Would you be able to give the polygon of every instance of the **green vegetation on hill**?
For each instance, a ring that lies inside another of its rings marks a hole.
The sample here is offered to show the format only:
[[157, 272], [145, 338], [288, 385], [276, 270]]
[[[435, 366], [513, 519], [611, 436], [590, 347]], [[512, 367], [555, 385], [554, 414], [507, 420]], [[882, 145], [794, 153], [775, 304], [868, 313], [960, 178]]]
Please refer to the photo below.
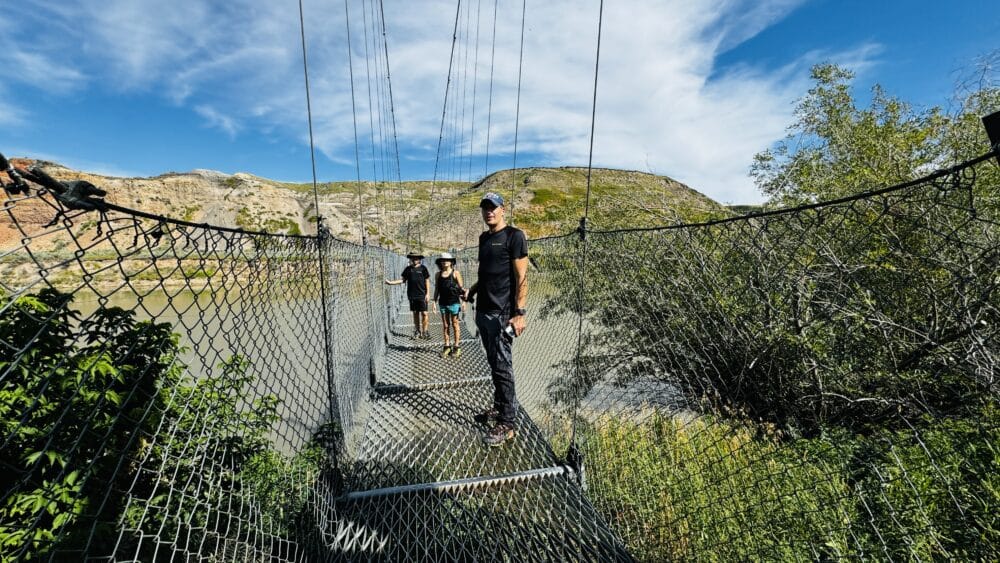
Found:
[[[568, 233], [576, 229], [583, 213], [587, 189], [586, 169], [578, 167], [528, 168], [498, 171], [475, 183], [451, 181], [409, 181], [398, 183], [361, 182], [362, 205], [370, 214], [377, 213], [377, 219], [369, 218], [369, 234], [382, 244], [397, 248], [418, 246], [430, 250], [458, 248], [472, 244], [483, 227], [478, 208], [479, 199], [486, 191], [496, 191], [507, 199], [508, 217], [532, 238]], [[590, 224], [593, 229], [611, 229], [632, 226], [656, 226], [703, 219], [729, 214], [725, 208], [702, 194], [669, 178], [646, 173], [601, 168], [592, 170]], [[338, 181], [318, 184], [319, 197], [340, 197], [345, 215], [356, 216], [358, 182]], [[284, 187], [299, 193], [312, 193], [312, 183], [281, 183]], [[242, 226], [251, 224], [247, 215], [240, 215], [236, 221]], [[340, 235], [350, 237], [353, 230], [344, 228]]]
[[[584, 212], [587, 188], [587, 169], [576, 167], [558, 168], [528, 168], [498, 171], [479, 182], [450, 193], [444, 190], [414, 220], [413, 229], [423, 235], [423, 245], [430, 248], [454, 248], [472, 244], [483, 226], [477, 205], [483, 193], [490, 191], [500, 193], [507, 201], [508, 219], [533, 238], [569, 233], [576, 229]], [[594, 229], [613, 229], [633, 226], [642, 227], [667, 225], [682, 221], [695, 221], [729, 214], [725, 208], [702, 194], [668, 178], [640, 172], [604, 169], [593, 169], [591, 186], [590, 227]]]

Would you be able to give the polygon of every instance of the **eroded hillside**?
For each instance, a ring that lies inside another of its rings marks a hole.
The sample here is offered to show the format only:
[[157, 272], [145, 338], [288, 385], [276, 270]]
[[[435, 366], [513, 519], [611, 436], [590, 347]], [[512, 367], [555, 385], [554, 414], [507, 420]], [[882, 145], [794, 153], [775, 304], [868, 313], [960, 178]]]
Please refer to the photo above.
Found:
[[[118, 205], [189, 222], [285, 234], [315, 234], [317, 215], [322, 215], [334, 236], [353, 242], [361, 241], [362, 221], [372, 243], [399, 249], [417, 247], [430, 251], [471, 245], [482, 226], [477, 204], [483, 192], [498, 191], [508, 200], [509, 216], [533, 238], [568, 232], [576, 228], [583, 209], [587, 185], [585, 168], [530, 168], [497, 172], [475, 184], [459, 182], [411, 182], [384, 184], [345, 182], [320, 183], [317, 214], [311, 185], [283, 183], [243, 173], [229, 174], [207, 170], [166, 174], [149, 178], [117, 178], [72, 170], [53, 163], [40, 163], [49, 174], [60, 180], [86, 180], [108, 191], [105, 200]], [[591, 227], [601, 229], [669, 224], [682, 220], [697, 220], [724, 212], [724, 207], [694, 190], [667, 177], [631, 171], [594, 169], [591, 185]], [[18, 202], [21, 227], [39, 230], [54, 217], [53, 208], [36, 200]], [[57, 233], [30, 242], [34, 251], [60, 252], [69, 249], [71, 241]], [[0, 218], [0, 248], [15, 248], [23, 237], [7, 215]], [[73, 232], [81, 238], [97, 228], [97, 221], [76, 219]], [[37, 163], [17, 158], [14, 164], [24, 167]]]

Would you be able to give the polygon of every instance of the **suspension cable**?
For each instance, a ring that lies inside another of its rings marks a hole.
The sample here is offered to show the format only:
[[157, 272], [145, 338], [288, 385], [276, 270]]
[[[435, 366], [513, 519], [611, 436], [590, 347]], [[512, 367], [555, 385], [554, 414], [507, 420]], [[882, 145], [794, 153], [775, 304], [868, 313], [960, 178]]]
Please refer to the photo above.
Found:
[[[362, 5], [363, 25], [363, 32], [366, 74], [366, 81], [368, 102], [372, 173], [373, 184], [376, 191], [376, 206], [379, 211], [380, 227], [380, 246], [381, 244], [381, 237], [385, 237], [391, 227], [387, 226], [387, 215], [388, 211], [384, 187], [379, 190], [379, 177], [377, 171], [377, 161], [375, 145], [374, 105], [371, 86], [372, 72], [370, 62], [368, 31], [368, 2], [364, 0]], [[379, 203], [379, 195], [381, 195], [381, 203]]]
[[346, 26], [347, 30], [348, 62], [349, 60], [349, 76], [351, 87], [352, 117], [355, 149], [355, 157], [357, 184], [358, 212], [360, 224], [362, 245], [367, 247], [367, 233], [365, 225], [363, 199], [360, 168], [360, 154], [358, 136], [353, 68], [353, 52], [351, 38], [351, 27], [349, 7], [349, 0], [344, 0]]
[[[577, 382], [581, 381], [581, 364], [583, 329], [585, 286], [583, 273], [588, 257], [587, 221], [589, 217], [589, 206], [590, 202], [594, 137], [596, 118], [596, 109], [599, 69], [601, 38], [603, 19], [603, 0], [600, 0], [595, 64], [589, 151], [587, 174], [587, 187], [585, 199], [585, 212], [581, 222], [582, 250], [580, 256], [578, 272], [578, 334], [575, 364]], [[580, 402], [580, 391], [578, 387], [574, 393], [574, 405], [570, 441], [571, 447], [576, 447], [576, 434], [578, 413]]]
[[[444, 131], [449, 92], [451, 83], [451, 75], [454, 59], [457, 38], [459, 17], [461, 8], [461, 0], [458, 0], [456, 4], [456, 11], [449, 64], [446, 83], [439, 136], [432, 179], [431, 192], [427, 207], [427, 213], [430, 213], [431, 206], [434, 200]], [[422, 233], [417, 233], [421, 238], [420, 242], [422, 245]]]
[[389, 57], [388, 43], [384, 12], [384, 6], [382, 0], [379, 0], [379, 5], [383, 42], [383, 46], [386, 68], [386, 78], [388, 91], [389, 101], [393, 159], [397, 185], [401, 196], [402, 183], [398, 140], [394, 108], [394, 102], [391, 78], [391, 68]]
[[312, 122], [311, 105], [305, 32], [303, 2], [299, 0], [298, 4], [300, 19], [300, 32], [303, 62], [304, 81], [307, 107], [307, 119], [309, 135], [313, 190], [316, 216], [318, 259], [319, 265], [321, 299], [323, 314], [324, 355], [325, 359], [324, 365], [328, 384], [327, 392], [330, 411], [328, 415], [333, 416], [336, 411], [336, 401], [333, 384], [332, 362], [330, 356], [330, 322], [327, 301], [325, 266], [325, 249], [326, 243], [319, 206], [313, 129]]
[[491, 130], [492, 105], [493, 97], [494, 72], [495, 56], [496, 34], [496, 26], [498, 11], [498, 0], [494, 0], [494, 8], [491, 45], [490, 73], [489, 88], [487, 126], [484, 165], [484, 178], [488, 176], [489, 159], [489, 150]]
[[479, 68], [479, 45], [481, 17], [481, 8], [482, 0], [477, 0], [476, 20], [477, 24], [476, 28], [474, 62], [473, 65], [474, 70], [473, 79], [472, 108], [472, 117], [470, 137], [469, 156], [469, 163], [467, 176], [470, 183], [472, 182], [473, 149], [475, 141], [475, 127], [477, 100], [477, 92]]
[[[366, 228], [360, 168], [360, 153], [358, 135], [353, 68], [353, 45], [351, 39], [351, 24], [349, 6], [349, 0], [344, 0], [349, 66], [349, 76], [351, 85], [352, 116], [355, 147], [355, 157], [357, 184], [358, 210], [362, 241], [361, 251], [362, 255], [362, 265], [364, 273], [362, 279], [369, 284], [377, 283], [377, 279], [369, 265], [368, 233]], [[374, 344], [375, 317], [371, 291], [365, 291], [367, 320], [366, 324], [369, 332], [369, 342]]]
[[304, 27], [304, 20], [302, 0], [299, 0], [300, 26], [300, 30], [303, 60], [303, 67], [307, 108], [307, 119], [309, 136], [313, 191], [314, 197], [314, 203], [317, 216], [317, 231], [319, 228], [319, 212], [318, 191], [313, 128], [312, 123], [311, 104], [306, 47], [306, 43]]
[[511, 177], [511, 191], [510, 214], [509, 221], [513, 224], [514, 220], [516, 197], [516, 181], [517, 159], [517, 152], [519, 128], [519, 116], [521, 92], [523, 61], [526, 7], [526, 0], [522, 0], [522, 13], [518, 75], [516, 100], [515, 121], [514, 150]]
[[[390, 177], [389, 159], [388, 124], [386, 94], [387, 88], [384, 84], [384, 77], [382, 73], [382, 65], [383, 53], [378, 43], [379, 18], [375, 11], [375, 0], [371, 0], [371, 21], [373, 29], [372, 35], [374, 64], [377, 77], [375, 85], [377, 105], [378, 141], [378, 162], [373, 164], [373, 170], [381, 169], [383, 183]], [[397, 203], [402, 198], [397, 197]], [[399, 203], [400, 209], [403, 204]]]

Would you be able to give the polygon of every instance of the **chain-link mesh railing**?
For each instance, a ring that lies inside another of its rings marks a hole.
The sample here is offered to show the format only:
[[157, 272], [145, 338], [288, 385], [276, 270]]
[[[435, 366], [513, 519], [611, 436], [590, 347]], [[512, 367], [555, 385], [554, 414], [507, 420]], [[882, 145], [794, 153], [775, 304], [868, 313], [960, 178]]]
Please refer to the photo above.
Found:
[[[524, 346], [516, 350], [521, 390], [545, 388], [554, 413], [576, 412], [574, 442], [582, 454], [587, 495], [634, 555], [643, 560], [940, 559], [993, 560], [1000, 556], [1000, 480], [1000, 416], [997, 381], [1000, 310], [1000, 179], [995, 161], [985, 157], [924, 180], [831, 203], [700, 224], [633, 231], [589, 232], [587, 254], [577, 236], [532, 244], [532, 316]], [[582, 310], [584, 325], [579, 368], [569, 346], [575, 335], [573, 313]]]
[[[994, 162], [982, 159], [919, 181], [834, 202], [697, 224], [628, 231], [578, 233], [530, 242], [528, 329], [513, 345], [519, 409], [517, 438], [499, 448], [487, 448], [472, 416], [490, 405], [492, 390], [471, 307], [462, 314], [461, 357], [441, 357], [441, 318], [431, 306], [431, 339], [415, 338], [401, 289], [381, 283], [398, 277], [406, 261], [395, 253], [320, 237], [283, 237], [189, 224], [113, 207], [71, 182], [8, 189], [0, 235], [0, 406], [3, 410], [0, 545], [4, 560], [560, 560], [959, 559], [996, 559], [999, 550], [1000, 422], [997, 405], [998, 172]], [[459, 252], [457, 267], [471, 286], [476, 272], [475, 249]]]
[[[311, 540], [313, 505], [330, 501], [315, 494], [314, 485], [329, 470], [341, 420], [351, 423], [355, 405], [331, 394], [328, 373], [339, 383], [361, 369], [352, 355], [372, 355], [377, 349], [347, 346], [379, 342], [363, 332], [385, 326], [367, 318], [363, 297], [349, 291], [364, 281], [358, 246], [312, 237], [284, 237], [205, 227], [122, 210], [101, 201], [94, 190], [79, 190], [80, 183], [57, 183], [39, 170], [30, 176], [41, 184], [8, 185], [0, 228], [0, 403], [3, 430], [0, 434], [0, 560], [272, 560], [311, 560], [327, 550]], [[345, 329], [324, 347], [324, 313]]]

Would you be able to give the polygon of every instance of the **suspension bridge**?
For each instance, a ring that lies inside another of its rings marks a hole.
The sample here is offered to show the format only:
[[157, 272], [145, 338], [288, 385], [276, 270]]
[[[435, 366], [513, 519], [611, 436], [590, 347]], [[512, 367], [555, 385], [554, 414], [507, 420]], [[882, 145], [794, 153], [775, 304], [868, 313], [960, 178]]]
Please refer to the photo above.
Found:
[[[362, 16], [372, 162], [379, 162], [376, 223], [369, 231], [358, 193], [361, 243], [334, 238], [319, 220], [316, 235], [285, 235], [200, 224], [115, 205], [97, 185], [51, 178], [42, 167], [5, 166], [2, 228], [12, 242], [0, 250], [0, 483], [0, 557], [6, 561], [659, 561], [668, 560], [993, 559], [1000, 553], [998, 365], [1000, 213], [998, 149], [917, 179], [829, 201], [650, 227], [602, 230], [583, 220], [575, 231], [529, 240], [529, 327], [513, 348], [519, 405], [517, 438], [499, 448], [487, 448], [473, 416], [491, 403], [492, 384], [469, 310], [462, 315], [462, 357], [440, 357], [440, 324], [431, 325], [432, 340], [414, 339], [402, 292], [383, 285], [402, 271], [405, 252], [368, 241], [369, 232], [419, 246], [428, 232], [402, 208], [384, 17], [379, 2], [364, 2]], [[481, 7], [458, 3], [450, 69], [434, 180], [472, 178], [472, 133], [455, 93], [479, 77], [457, 72], [478, 50]], [[476, 248], [457, 251], [457, 266], [469, 279], [477, 269]], [[510, 200], [518, 202], [516, 165]]]

